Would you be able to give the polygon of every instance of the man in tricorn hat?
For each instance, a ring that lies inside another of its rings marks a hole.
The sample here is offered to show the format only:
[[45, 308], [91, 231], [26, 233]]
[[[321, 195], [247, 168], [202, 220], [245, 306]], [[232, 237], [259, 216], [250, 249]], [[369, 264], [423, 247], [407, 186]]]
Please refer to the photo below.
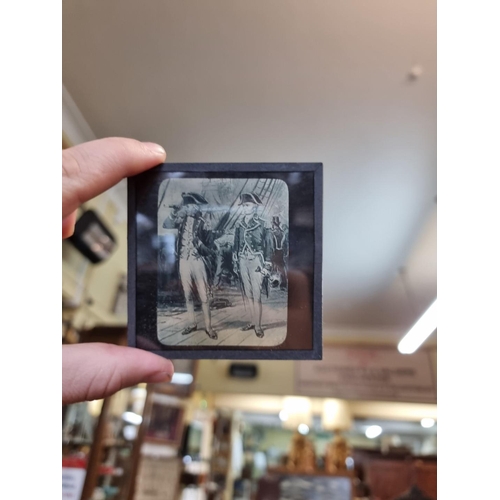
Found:
[[262, 326], [262, 288], [265, 271], [271, 268], [272, 245], [269, 229], [265, 227], [264, 220], [258, 216], [257, 211], [262, 202], [257, 194], [251, 193], [242, 193], [239, 205], [242, 210], [242, 215], [236, 226], [233, 250], [233, 258], [238, 264], [244, 298], [249, 307], [250, 317], [250, 322], [242, 328], [243, 332], [253, 329], [260, 339], [265, 335]]
[[[213, 255], [210, 233], [206, 227], [200, 207], [209, 203], [201, 194], [191, 192], [182, 194], [182, 205], [173, 207], [173, 211], [170, 216], [178, 230], [177, 245], [177, 255], [179, 262], [179, 273], [185, 298], [189, 321], [188, 325], [182, 332], [182, 336], [198, 330], [194, 307], [194, 286], [195, 284], [201, 303], [205, 325], [205, 331], [210, 338], [214, 340], [218, 338], [217, 333], [212, 329], [209, 296], [208, 270], [210, 267], [209, 260]], [[168, 221], [164, 222], [164, 227], [167, 227]]]

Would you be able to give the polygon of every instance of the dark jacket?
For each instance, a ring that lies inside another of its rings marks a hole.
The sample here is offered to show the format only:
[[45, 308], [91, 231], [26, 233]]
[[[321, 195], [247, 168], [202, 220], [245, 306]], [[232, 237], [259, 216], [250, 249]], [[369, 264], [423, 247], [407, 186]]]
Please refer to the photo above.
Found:
[[264, 220], [254, 215], [247, 225], [243, 218], [238, 222], [236, 227], [234, 243], [234, 248], [235, 257], [239, 258], [242, 252], [248, 250], [250, 254], [261, 255], [263, 261], [271, 262], [273, 247], [270, 229], [265, 226]]
[[[216, 263], [216, 256], [213, 233], [205, 227], [205, 221], [201, 215], [201, 213], [197, 213], [194, 217], [193, 230], [193, 243], [200, 256], [204, 262], [207, 270], [208, 277], [210, 282], [214, 275]], [[183, 244], [182, 239], [187, 221], [187, 217], [177, 213], [173, 213], [170, 217], [166, 219], [163, 225], [164, 228], [174, 227], [178, 229], [178, 233], [176, 241], [176, 251], [177, 263], [179, 263]]]

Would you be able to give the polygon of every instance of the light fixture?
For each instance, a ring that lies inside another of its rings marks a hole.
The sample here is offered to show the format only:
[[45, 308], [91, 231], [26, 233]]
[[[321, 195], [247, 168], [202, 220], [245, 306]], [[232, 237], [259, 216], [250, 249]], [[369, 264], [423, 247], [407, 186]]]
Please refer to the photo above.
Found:
[[435, 424], [435, 420], [432, 418], [423, 418], [420, 423], [423, 428], [432, 428]]
[[314, 472], [316, 465], [316, 454], [313, 443], [307, 436], [310, 427], [302, 422], [296, 427], [291, 440], [289, 453], [287, 454], [286, 461], [286, 468], [291, 471], [298, 472]]
[[288, 414], [285, 410], [281, 410], [279, 413], [279, 419], [283, 422], [287, 421], [288, 419]]
[[325, 470], [329, 473], [335, 473], [347, 469], [347, 459], [349, 456], [349, 447], [347, 441], [341, 432], [351, 429], [352, 423], [352, 418], [349, 406], [346, 401], [338, 399], [327, 399], [323, 402], [322, 421], [322, 427], [326, 430], [330, 430], [334, 432], [334, 438], [327, 446], [325, 454]]
[[173, 375], [171, 382], [172, 384], [185, 385], [190, 385], [193, 381], [193, 375], [188, 373], [176, 372]]
[[297, 429], [299, 433], [303, 435], [307, 435], [309, 432], [309, 426], [303, 423], [302, 423], [298, 425], [298, 429]]
[[312, 406], [311, 401], [308, 397], [292, 396], [283, 397], [282, 409], [279, 413], [283, 428], [294, 431], [291, 441], [291, 447], [286, 459], [286, 466], [288, 470], [308, 472], [314, 470], [315, 462], [315, 454], [314, 447], [310, 439], [306, 437], [312, 424]]
[[348, 403], [346, 401], [338, 399], [325, 399], [323, 404], [322, 419], [322, 425], [323, 429], [336, 432], [349, 430], [352, 425], [352, 418]]
[[365, 431], [365, 436], [370, 439], [373, 439], [381, 435], [383, 430], [381, 429], [383, 428], [378, 425], [370, 425]]
[[140, 425], [142, 422], [142, 416], [139, 415], [133, 412], [128, 411], [123, 413], [122, 418], [125, 422], [135, 425]]
[[[291, 396], [289, 397], [285, 397], [283, 401], [283, 407], [280, 418], [282, 420], [282, 424], [284, 428], [296, 431], [301, 423], [309, 427], [312, 425], [312, 418], [311, 403], [310, 399], [306, 397]], [[281, 418], [286, 416], [285, 421]]]
[[133, 441], [137, 436], [137, 427], [134, 425], [125, 425], [123, 429], [123, 434], [126, 440], [131, 441]]
[[437, 327], [437, 299], [436, 299], [405, 336], [401, 340], [398, 345], [399, 352], [403, 354], [410, 354], [415, 352], [420, 346], [434, 331]]

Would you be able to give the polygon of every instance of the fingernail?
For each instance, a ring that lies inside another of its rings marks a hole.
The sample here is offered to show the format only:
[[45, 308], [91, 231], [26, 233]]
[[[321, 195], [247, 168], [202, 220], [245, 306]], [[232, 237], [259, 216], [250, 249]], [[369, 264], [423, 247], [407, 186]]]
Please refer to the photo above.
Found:
[[154, 383], [161, 382], [170, 382], [172, 378], [172, 373], [168, 372], [160, 372], [155, 374], [154, 374], [149, 377], [144, 381], [147, 382]]
[[161, 146], [160, 145], [155, 143], [145, 142], [146, 143], [142, 143], [155, 154], [161, 156], [165, 157], [166, 155], [165, 149]]

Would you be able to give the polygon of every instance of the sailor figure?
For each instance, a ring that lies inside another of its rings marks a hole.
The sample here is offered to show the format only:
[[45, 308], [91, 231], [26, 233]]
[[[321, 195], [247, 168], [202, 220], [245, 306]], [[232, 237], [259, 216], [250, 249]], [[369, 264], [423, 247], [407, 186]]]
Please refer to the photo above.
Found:
[[[212, 329], [209, 299], [209, 287], [207, 270], [209, 266], [209, 260], [213, 253], [210, 242], [211, 238], [202, 215], [200, 206], [208, 204], [207, 200], [200, 194], [190, 192], [182, 194], [182, 205], [173, 207], [170, 218], [178, 229], [177, 248], [177, 254], [179, 262], [179, 273], [184, 293], [189, 320], [188, 326], [182, 331], [182, 335], [186, 335], [197, 330], [197, 326], [194, 305], [194, 286], [195, 284], [201, 303], [205, 326], [205, 331], [210, 338], [214, 340], [218, 338], [217, 333]], [[168, 221], [164, 222], [164, 227], [167, 227]]]
[[253, 329], [260, 339], [265, 335], [262, 326], [262, 287], [266, 270], [271, 270], [272, 243], [269, 229], [265, 227], [264, 220], [258, 216], [257, 211], [262, 204], [259, 196], [253, 193], [242, 193], [239, 205], [242, 210], [242, 215], [236, 226], [233, 249], [233, 259], [238, 265], [243, 294], [246, 303], [249, 307], [250, 317], [250, 322], [242, 328], [243, 332]]

